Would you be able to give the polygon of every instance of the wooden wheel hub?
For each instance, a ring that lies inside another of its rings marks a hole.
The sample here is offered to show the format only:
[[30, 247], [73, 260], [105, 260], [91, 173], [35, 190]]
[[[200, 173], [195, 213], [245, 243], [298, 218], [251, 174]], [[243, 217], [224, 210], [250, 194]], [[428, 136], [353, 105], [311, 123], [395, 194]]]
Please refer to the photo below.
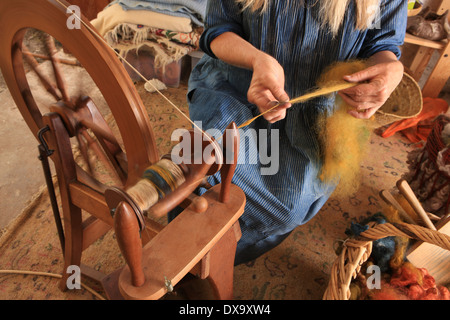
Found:
[[75, 136], [78, 129], [82, 127], [83, 120], [90, 122], [93, 122], [92, 115], [87, 104], [93, 104], [93, 102], [90, 98], [86, 97], [85, 98], [81, 98], [74, 104], [69, 104], [63, 101], [60, 101], [53, 105], [49, 108], [51, 112], [58, 113], [63, 120], [66, 127], [71, 137]]

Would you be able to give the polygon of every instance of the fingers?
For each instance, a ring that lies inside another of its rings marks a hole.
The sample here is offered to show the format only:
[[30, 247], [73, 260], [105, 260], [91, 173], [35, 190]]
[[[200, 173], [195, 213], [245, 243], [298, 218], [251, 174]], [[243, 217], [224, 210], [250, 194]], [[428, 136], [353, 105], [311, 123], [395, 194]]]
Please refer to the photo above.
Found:
[[380, 72], [378, 66], [372, 66], [360, 71], [353, 74], [344, 76], [344, 80], [351, 82], [361, 82], [369, 80], [373, 78], [379, 74]]
[[271, 88], [271, 90], [273, 95], [275, 99], [274, 99], [278, 104], [278, 102], [282, 102], [289, 101], [290, 99], [288, 95], [282, 87], [278, 86]]
[[390, 92], [388, 88], [388, 84], [380, 75], [374, 78], [369, 80], [361, 80], [359, 85], [340, 91], [344, 94], [349, 97], [356, 102], [364, 102], [377, 100], [380, 101], [384, 101], [389, 97]]
[[274, 90], [275, 93], [267, 89], [263, 90], [257, 91], [252, 94], [252, 91], [249, 91], [248, 100], [252, 103], [258, 106], [260, 112], [266, 120], [272, 123], [280, 120], [286, 117], [286, 109], [292, 106], [289, 102], [283, 103], [278, 102], [280, 101], [289, 101], [289, 97], [283, 90], [279, 91]]
[[367, 119], [374, 115], [377, 110], [386, 102], [393, 90], [390, 86], [385, 74], [380, 71], [384, 71], [377, 67], [371, 67], [351, 75], [345, 76], [344, 79], [351, 82], [359, 82], [360, 84], [351, 88], [343, 90], [339, 92], [340, 97], [351, 107], [354, 109], [349, 112], [352, 116], [361, 119]]
[[277, 83], [270, 85], [270, 83], [264, 85], [257, 83], [252, 83], [249, 89], [247, 97], [248, 97], [248, 101], [258, 106], [262, 112], [274, 106], [273, 102], [284, 101], [289, 101], [289, 97], [282, 87], [279, 87]]
[[281, 103], [277, 101], [271, 101], [268, 105], [270, 106], [265, 110], [269, 110], [271, 111], [266, 112], [263, 116], [268, 122], [273, 123], [283, 119], [286, 117], [286, 109], [290, 107], [292, 105], [289, 103]]
[[355, 91], [346, 92], [348, 91], [343, 91], [339, 92], [340, 96], [348, 105], [356, 110], [361, 111], [370, 108], [374, 108], [382, 106], [389, 96], [382, 91], [379, 91], [375, 94], [369, 92], [366, 94], [362, 94], [358, 91], [354, 92]]
[[343, 101], [347, 103], [352, 109], [348, 113], [359, 119], [368, 119], [375, 114], [376, 111], [383, 105], [385, 101], [382, 95], [372, 95], [363, 96], [359, 95], [347, 94], [342, 92], [338, 92]]
[[270, 123], [274, 123], [285, 118], [286, 116], [286, 109], [281, 109], [283, 110], [278, 110], [275, 112], [270, 112], [264, 115], [265, 119]]
[[378, 107], [374, 107], [372, 108], [368, 108], [361, 111], [354, 110], [350, 110], [348, 113], [354, 117], [360, 119], [368, 119], [372, 117], [376, 112], [379, 108]]
[[340, 91], [350, 96], [356, 97], [375, 96], [382, 95], [387, 93], [387, 84], [381, 77], [377, 77], [372, 79], [364, 81], [359, 81], [357, 85]]
[[284, 88], [285, 81], [283, 69], [276, 59], [266, 54], [257, 55], [258, 63], [254, 63], [252, 79], [247, 95], [248, 101], [257, 106], [260, 112], [267, 121], [274, 122], [283, 119], [286, 115], [286, 108], [290, 107], [289, 103], [278, 106], [274, 109], [272, 108], [280, 101], [289, 101], [289, 97]]

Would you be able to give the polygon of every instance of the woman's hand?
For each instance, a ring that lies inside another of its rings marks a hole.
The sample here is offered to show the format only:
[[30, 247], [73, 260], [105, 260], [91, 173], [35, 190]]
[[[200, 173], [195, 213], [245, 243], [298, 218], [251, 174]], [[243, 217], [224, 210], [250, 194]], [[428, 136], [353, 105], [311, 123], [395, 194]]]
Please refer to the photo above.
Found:
[[404, 70], [402, 63], [398, 61], [393, 53], [387, 51], [378, 53], [368, 60], [372, 65], [361, 71], [344, 77], [344, 79], [350, 82], [363, 82], [354, 87], [340, 91], [339, 93], [343, 100], [354, 109], [348, 112], [353, 116], [362, 119], [368, 119], [373, 116], [378, 109], [383, 105], [395, 89], [402, 79]]
[[[252, 65], [253, 74], [247, 96], [248, 101], [256, 105], [261, 113], [266, 111], [280, 102], [286, 102], [290, 100], [284, 89], [285, 78], [284, 75], [284, 71], [280, 64], [272, 57], [262, 52], [261, 52], [254, 57]], [[286, 117], [286, 109], [290, 107], [291, 103], [286, 103], [263, 115], [264, 118], [271, 123], [273, 123]]]
[[[232, 65], [254, 71], [253, 72], [252, 80], [247, 95], [248, 101], [256, 105], [261, 113], [265, 112], [279, 102], [286, 102], [290, 100], [284, 89], [285, 78], [284, 77], [284, 71], [280, 64], [271, 56], [259, 50], [238, 35], [232, 32], [225, 32], [214, 39], [210, 45], [211, 49], [218, 58]], [[286, 108], [291, 106], [288, 102], [263, 115], [265, 119], [270, 122], [275, 122], [282, 119], [286, 116]]]

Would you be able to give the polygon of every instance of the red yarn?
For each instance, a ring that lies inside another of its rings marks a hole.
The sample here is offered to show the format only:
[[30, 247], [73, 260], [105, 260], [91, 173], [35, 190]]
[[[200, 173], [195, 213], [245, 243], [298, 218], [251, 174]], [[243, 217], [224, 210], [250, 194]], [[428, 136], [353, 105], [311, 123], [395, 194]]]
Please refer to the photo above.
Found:
[[424, 295], [425, 291], [421, 286], [417, 284], [414, 284], [409, 287], [408, 295], [409, 299], [414, 300], [418, 300]]
[[380, 290], [375, 290], [371, 295], [372, 300], [404, 300], [408, 299], [413, 300], [450, 300], [450, 292], [445, 286], [437, 286], [434, 278], [430, 275], [426, 269], [422, 268], [415, 268], [411, 263], [405, 262], [392, 276], [389, 282], [383, 282]]
[[390, 282], [390, 284], [396, 287], [405, 287], [412, 284], [422, 284], [423, 280], [423, 274], [416, 268], [412, 264], [408, 263], [404, 263], [401, 268], [398, 269], [397, 272], [392, 275]]
[[439, 286], [438, 289], [439, 287], [440, 294], [442, 298], [441, 300], [450, 300], [450, 293], [449, 289], [443, 286]]
[[418, 269], [422, 272], [423, 276], [423, 288], [425, 291], [423, 295], [418, 299], [423, 300], [450, 300], [450, 293], [448, 289], [446, 287], [442, 286], [436, 286], [436, 283], [434, 278], [430, 275], [426, 269], [422, 268]]
[[394, 287], [387, 283], [383, 284], [382, 285], [382, 289], [378, 290], [375, 290], [370, 296], [371, 300], [409, 300], [409, 297], [403, 293], [399, 289]]

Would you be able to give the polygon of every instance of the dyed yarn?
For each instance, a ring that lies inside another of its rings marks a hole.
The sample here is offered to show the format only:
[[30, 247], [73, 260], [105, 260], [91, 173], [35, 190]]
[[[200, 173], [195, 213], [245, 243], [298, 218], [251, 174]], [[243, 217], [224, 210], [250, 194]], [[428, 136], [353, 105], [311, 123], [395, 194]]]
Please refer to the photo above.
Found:
[[375, 300], [450, 300], [450, 292], [446, 287], [436, 285], [435, 279], [430, 275], [426, 269], [422, 268], [417, 268], [408, 262], [405, 262], [399, 270], [393, 274], [390, 280], [383, 283], [382, 282], [381, 289], [375, 290], [369, 294], [370, 299]]
[[[372, 262], [380, 268], [381, 272], [388, 272], [390, 269], [390, 260], [394, 255], [396, 248], [396, 244], [395, 237], [387, 237], [373, 241], [371, 258]], [[368, 223], [372, 222], [376, 222], [378, 224], [383, 224], [387, 222], [386, 217], [381, 213], [377, 213], [372, 216], [359, 223], [352, 222], [350, 228], [346, 230], [346, 234], [350, 236], [359, 236], [363, 232], [369, 229]]]
[[127, 193], [144, 212], [168, 194], [172, 192], [186, 180], [180, 167], [173, 162], [167, 159], [161, 159], [159, 162], [147, 168], [144, 172], [141, 180], [127, 190]]
[[356, 83], [351, 83], [342, 81], [335, 83], [330, 83], [329, 86], [323, 87], [318, 89], [314, 91], [303, 95], [290, 100], [286, 102], [280, 102], [275, 105], [267, 110], [241, 124], [237, 129], [240, 129], [249, 125], [255, 120], [260, 117], [272, 111], [278, 107], [286, 103], [296, 104], [297, 103], [304, 102], [313, 98], [325, 95], [332, 93], [352, 87], [356, 85]]
[[[400, 268], [403, 264], [406, 258], [406, 253], [409, 243], [409, 239], [405, 237], [400, 237], [398, 236], [394, 238], [395, 244], [394, 251], [391, 256], [389, 260], [389, 266], [391, 270], [396, 270]], [[406, 222], [401, 219], [399, 212], [391, 206], [384, 206], [383, 209], [383, 214], [386, 218], [388, 222], [393, 223]]]
[[[348, 114], [349, 106], [337, 95], [333, 112], [331, 115], [325, 114], [318, 122], [319, 135], [321, 138], [323, 164], [319, 176], [322, 181], [334, 184], [338, 184], [334, 196], [343, 196], [351, 194], [358, 190], [360, 184], [359, 167], [365, 153], [367, 143], [371, 133], [370, 120], [364, 120], [355, 118]], [[364, 69], [366, 66], [364, 61], [353, 61], [351, 62], [342, 62], [334, 64], [323, 73], [318, 83], [318, 87], [327, 87], [344, 83], [343, 76], [351, 74]]]
[[[409, 242], [408, 238], [398, 237], [387, 237], [373, 242], [372, 254], [370, 258], [363, 267], [359, 276], [356, 281], [352, 282], [350, 286], [351, 298], [353, 300], [450, 300], [450, 292], [448, 288], [436, 284], [435, 280], [428, 272], [425, 268], [417, 268], [405, 259], [407, 249]], [[384, 223], [387, 221], [393, 223], [401, 221], [398, 211], [387, 205], [383, 211], [372, 216], [359, 223], [352, 223], [351, 227], [346, 231], [347, 234], [358, 235], [362, 232], [368, 229], [367, 224], [373, 221], [377, 223]], [[366, 283], [363, 270], [372, 264], [377, 265], [382, 273], [381, 278], [381, 289], [368, 289]]]
[[392, 270], [396, 270], [400, 268], [403, 264], [405, 262], [406, 252], [409, 244], [409, 240], [407, 238], [401, 237], [396, 237], [395, 240], [395, 248], [394, 252], [389, 261], [390, 269]]
[[[387, 237], [373, 241], [373, 246], [370, 261], [380, 267], [381, 272], [390, 272], [399, 269], [405, 261], [406, 253], [409, 243], [409, 239], [405, 237], [391, 237]], [[365, 219], [361, 223], [352, 222], [350, 228], [346, 230], [346, 234], [350, 236], [357, 236], [369, 228], [368, 223], [375, 222], [378, 224], [403, 222], [397, 210], [390, 206], [384, 206], [381, 213], [379, 212], [370, 217]]]

